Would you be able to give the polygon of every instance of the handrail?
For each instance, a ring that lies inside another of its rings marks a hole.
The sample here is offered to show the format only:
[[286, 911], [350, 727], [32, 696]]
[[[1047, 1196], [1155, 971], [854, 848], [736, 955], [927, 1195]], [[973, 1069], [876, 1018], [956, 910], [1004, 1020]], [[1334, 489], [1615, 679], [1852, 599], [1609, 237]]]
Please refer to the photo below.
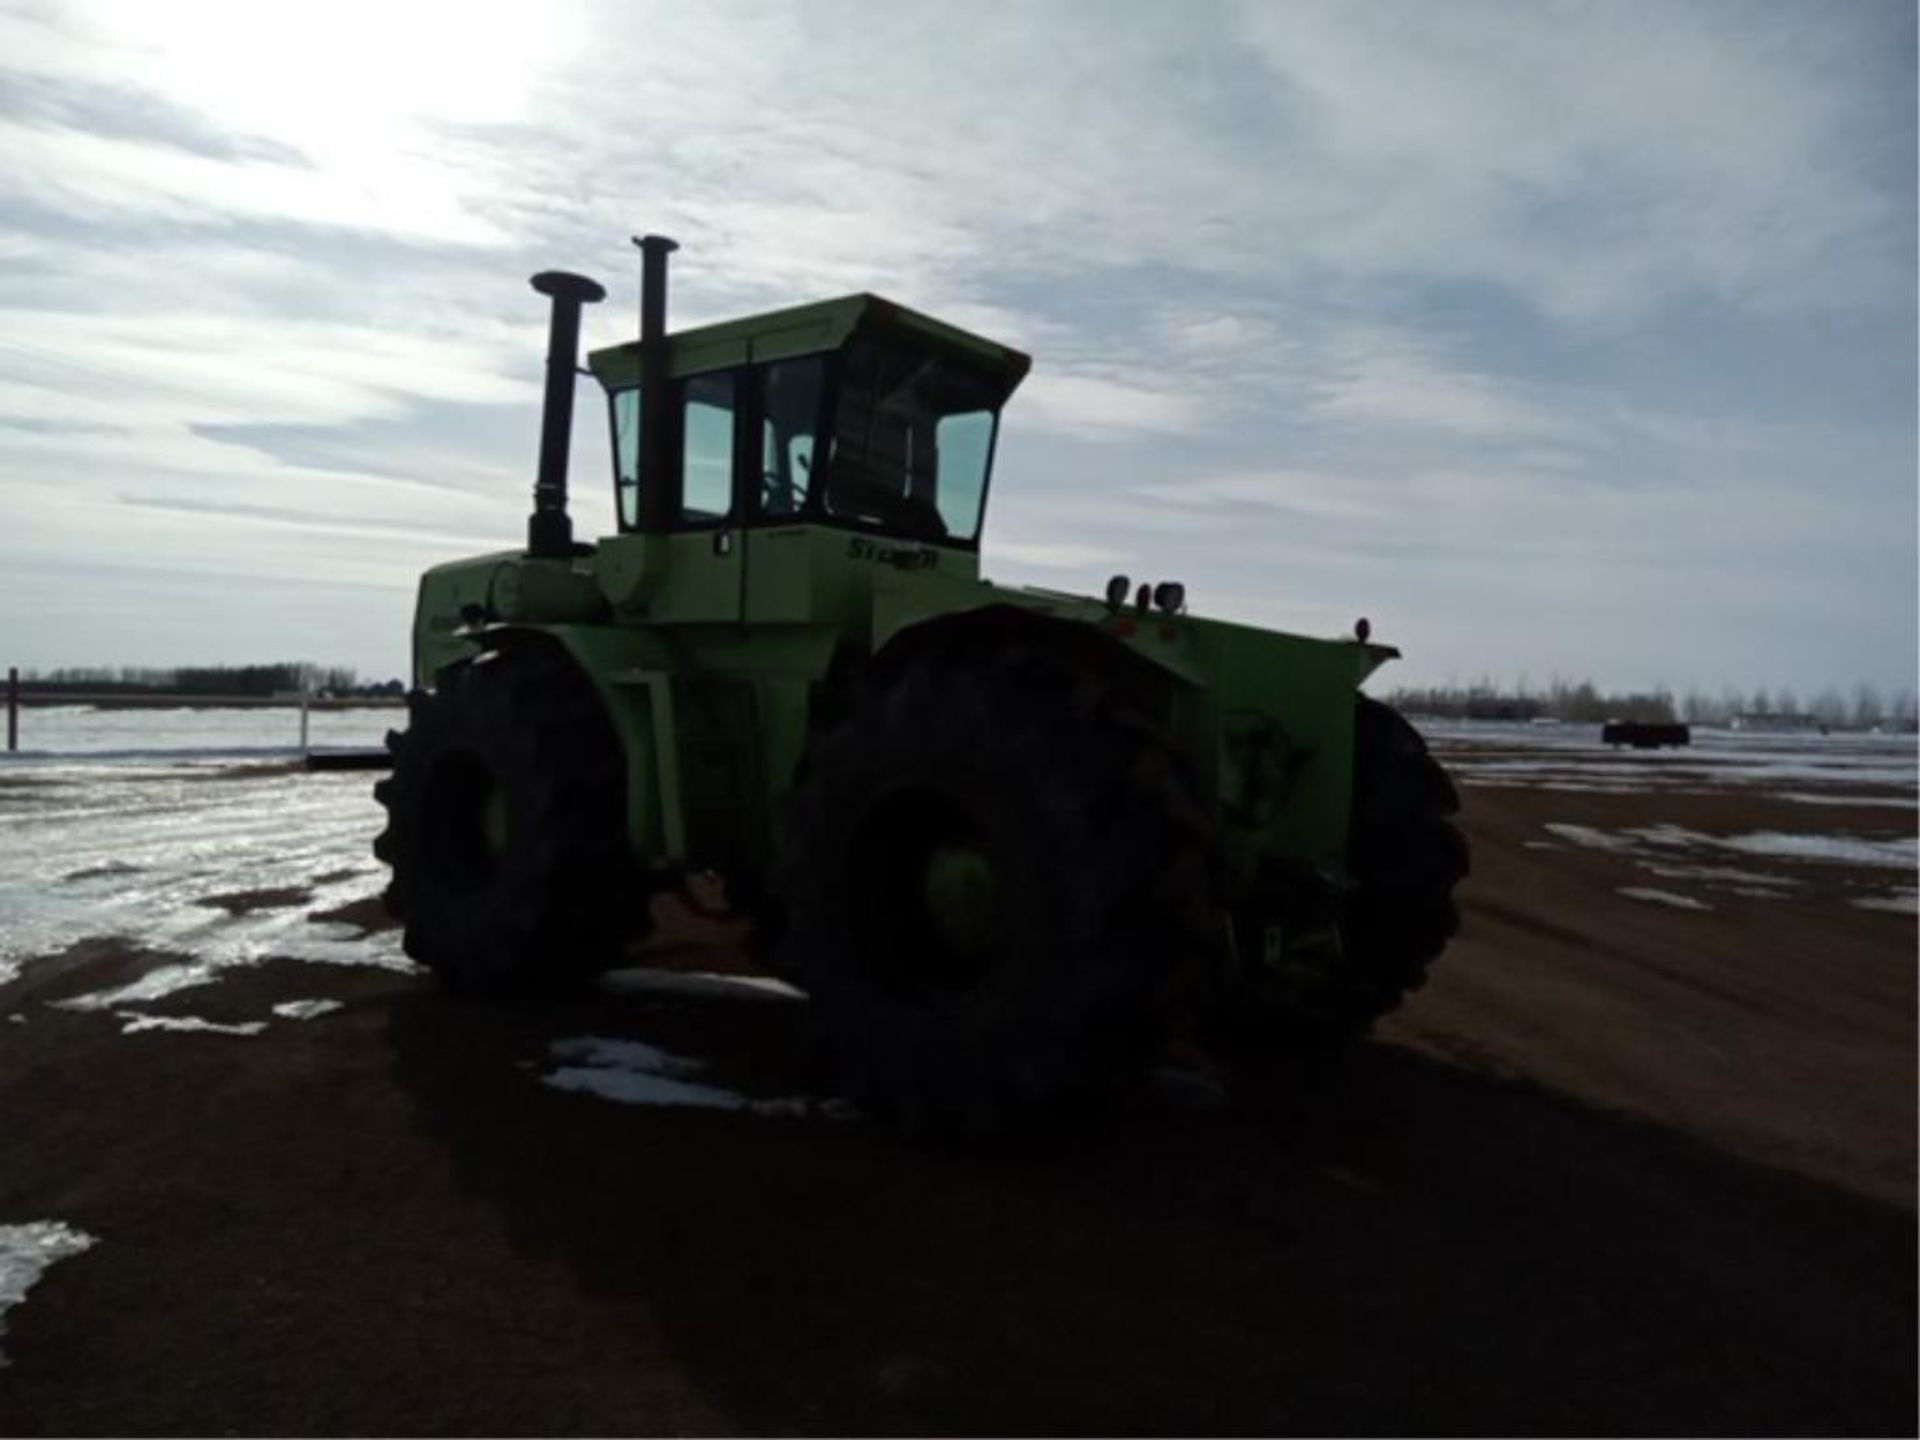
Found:
[[304, 704], [316, 709], [398, 708], [405, 705], [405, 697], [326, 697], [293, 695], [277, 696], [230, 696], [144, 692], [56, 692], [32, 691], [22, 686], [18, 696], [19, 705], [90, 705], [100, 707], [212, 708], [296, 708]]
[[16, 668], [10, 667], [7, 678], [7, 753], [18, 751], [19, 713], [22, 708], [89, 707], [97, 709], [297, 709], [299, 713], [299, 752], [310, 755], [308, 716], [312, 710], [393, 709], [405, 707], [404, 697], [323, 697], [298, 694], [271, 696], [230, 696], [144, 692], [59, 692], [33, 691], [22, 686]]

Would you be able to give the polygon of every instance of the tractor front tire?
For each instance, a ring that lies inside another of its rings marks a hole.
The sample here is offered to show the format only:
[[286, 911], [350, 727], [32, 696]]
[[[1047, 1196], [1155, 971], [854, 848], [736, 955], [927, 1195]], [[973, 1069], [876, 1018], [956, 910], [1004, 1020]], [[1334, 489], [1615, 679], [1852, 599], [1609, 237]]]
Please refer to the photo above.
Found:
[[1341, 940], [1355, 970], [1371, 983], [1373, 994], [1352, 1013], [1353, 1028], [1361, 1029], [1400, 1004], [1405, 994], [1424, 985], [1429, 969], [1459, 929], [1459, 912], [1452, 892], [1471, 870], [1468, 846], [1452, 819], [1460, 807], [1455, 787], [1412, 724], [1393, 708], [1362, 694], [1356, 708], [1355, 772], [1349, 864], [1357, 889], [1347, 909]]
[[931, 651], [862, 690], [841, 722], [817, 740], [789, 804], [777, 886], [787, 920], [777, 967], [806, 992], [852, 1097], [908, 1130], [1006, 1137], [1071, 1116], [1155, 1052], [1186, 1001], [1222, 928], [1213, 905], [1209, 819], [1168, 743], [1098, 670], [1017, 643], [980, 650]]
[[628, 857], [624, 819], [624, 767], [618, 743], [600, 702], [577, 667], [555, 651], [492, 652], [442, 671], [436, 691], [409, 694], [409, 729], [387, 735], [393, 773], [374, 788], [388, 820], [373, 849], [393, 869], [386, 906], [404, 925], [404, 949], [455, 994], [500, 997], [567, 990], [616, 963], [625, 939], [645, 924], [644, 894]]
[[[1352, 884], [1328, 943], [1300, 945], [1286, 957], [1277, 976], [1255, 972], [1243, 992], [1232, 997], [1223, 1029], [1231, 1041], [1259, 1046], [1328, 1046], [1357, 1039], [1425, 982], [1429, 969], [1459, 928], [1459, 914], [1452, 892], [1469, 871], [1469, 848], [1450, 818], [1459, 810], [1456, 789], [1413, 726], [1393, 708], [1362, 694], [1356, 702], [1348, 869]], [[1271, 890], [1243, 918], [1241, 935], [1254, 942], [1267, 918], [1278, 918], [1285, 932], [1292, 918]]]

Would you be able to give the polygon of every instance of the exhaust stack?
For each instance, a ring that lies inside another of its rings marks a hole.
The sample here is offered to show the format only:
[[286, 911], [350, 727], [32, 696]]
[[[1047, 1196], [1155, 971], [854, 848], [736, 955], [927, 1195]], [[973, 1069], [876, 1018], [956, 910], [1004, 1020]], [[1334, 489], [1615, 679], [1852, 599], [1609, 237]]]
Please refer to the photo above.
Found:
[[667, 532], [680, 509], [679, 476], [668, 476], [668, 429], [666, 332], [668, 256], [678, 248], [677, 242], [664, 236], [650, 235], [631, 239], [642, 255], [640, 330], [640, 483], [637, 528], [642, 534]]
[[568, 272], [548, 271], [532, 276], [531, 287], [552, 300], [540, 448], [533, 509], [528, 521], [528, 555], [537, 558], [569, 558], [573, 553], [572, 527], [567, 508], [567, 480], [581, 312], [583, 305], [605, 299], [605, 288], [589, 278]]

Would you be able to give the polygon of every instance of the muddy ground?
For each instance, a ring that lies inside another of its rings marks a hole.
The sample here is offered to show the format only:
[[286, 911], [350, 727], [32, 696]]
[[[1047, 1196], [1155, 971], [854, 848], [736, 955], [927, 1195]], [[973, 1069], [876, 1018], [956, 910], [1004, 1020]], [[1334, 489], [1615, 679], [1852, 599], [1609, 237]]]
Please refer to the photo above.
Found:
[[[133, 1008], [262, 1032], [122, 1032], [129, 1013], [55, 1004], [145, 975], [171, 958], [109, 935], [32, 963], [0, 993], [0, 1225], [56, 1218], [97, 1237], [91, 1250], [56, 1264], [5, 1321], [0, 1433], [1891, 1433], [1916, 1429], [1915, 918], [1859, 905], [1912, 873], [1778, 858], [1689, 861], [1742, 876], [1654, 876], [1671, 851], [1566, 841], [1553, 822], [1610, 834], [1660, 823], [1718, 835], [1824, 827], [1853, 834], [1912, 835], [1911, 809], [1796, 804], [1742, 788], [1651, 797], [1522, 786], [1464, 792], [1475, 861], [1463, 934], [1426, 990], [1372, 1042], [1338, 1058], [1242, 1064], [1227, 1105], [1173, 1084], [1144, 1084], [1072, 1143], [1046, 1155], [997, 1155], [905, 1143], [858, 1117], [631, 1106], [538, 1083], [562, 1037], [628, 1037], [701, 1060], [744, 1095], [792, 1098], [821, 1092], [798, 1004], [743, 992], [624, 991], [520, 1014], [451, 1004], [409, 973], [271, 960]], [[715, 971], [736, 962], [725, 929], [693, 926], [668, 937], [649, 961]], [[235, 915], [301, 901], [280, 888], [219, 899]], [[274, 1004], [321, 997], [342, 1007], [303, 1021], [275, 1016]]]

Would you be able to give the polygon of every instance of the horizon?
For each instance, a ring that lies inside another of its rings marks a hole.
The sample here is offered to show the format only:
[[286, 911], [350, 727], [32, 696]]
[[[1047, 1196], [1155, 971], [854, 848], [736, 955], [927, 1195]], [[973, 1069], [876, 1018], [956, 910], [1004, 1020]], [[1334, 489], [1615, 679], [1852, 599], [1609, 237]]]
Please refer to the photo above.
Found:
[[[1778, 687], [1726, 685], [1712, 691], [1703, 686], [1658, 684], [1641, 689], [1596, 687], [1590, 679], [1554, 675], [1539, 683], [1524, 675], [1500, 682], [1485, 674], [1463, 682], [1457, 675], [1438, 683], [1381, 686], [1390, 699], [1454, 704], [1478, 699], [1498, 703], [1576, 700], [1610, 705], [1662, 700], [1678, 715], [1691, 716], [1696, 710], [1716, 715], [1811, 717], [1827, 712], [1845, 713], [1847, 725], [1910, 722], [1920, 715], [1920, 692], [1912, 687], [1885, 689], [1865, 679], [1850, 686], [1831, 685], [1804, 694], [1789, 686]], [[17, 668], [20, 686], [96, 684], [159, 687], [182, 683], [181, 677], [197, 672], [298, 671], [325, 682], [315, 694], [343, 688], [365, 690], [412, 683], [408, 675], [362, 673], [356, 667], [309, 660], [254, 660], [233, 662], [144, 665], [87, 664], [33, 668], [9, 667], [9, 680]], [[222, 695], [195, 689], [177, 692], [218, 700]], [[1862, 708], [1871, 712], [1872, 720], [1859, 721]]]
[[[292, 650], [383, 678], [405, 674], [414, 586], [427, 564], [519, 544], [532, 486], [546, 311], [525, 277], [574, 267], [608, 284], [609, 303], [589, 310], [582, 350], [631, 339], [636, 287], [627, 234], [675, 235], [674, 327], [868, 289], [1030, 351], [1036, 368], [1008, 407], [981, 555], [993, 579], [1098, 594], [1110, 573], [1184, 581], [1196, 614], [1317, 634], [1346, 634], [1359, 615], [1407, 653], [1375, 685], [1418, 689], [1467, 675], [1583, 674], [1604, 690], [1913, 690], [1920, 636], [1916, 477], [1914, 11], [1906, 5], [1238, 6], [1137, 10], [1120, 26], [1086, 5], [905, 16], [820, 6], [651, 13], [642, 69], [612, 4], [560, 5], [543, 28], [446, 4], [342, 5], [322, 14], [209, 4], [67, 3], [0, 7], [0, 119], [14, 163], [1, 178], [0, 597], [25, 625], [0, 666], [218, 664]], [[572, 504], [583, 539], [613, 529], [604, 408], [590, 385], [575, 407]]]

